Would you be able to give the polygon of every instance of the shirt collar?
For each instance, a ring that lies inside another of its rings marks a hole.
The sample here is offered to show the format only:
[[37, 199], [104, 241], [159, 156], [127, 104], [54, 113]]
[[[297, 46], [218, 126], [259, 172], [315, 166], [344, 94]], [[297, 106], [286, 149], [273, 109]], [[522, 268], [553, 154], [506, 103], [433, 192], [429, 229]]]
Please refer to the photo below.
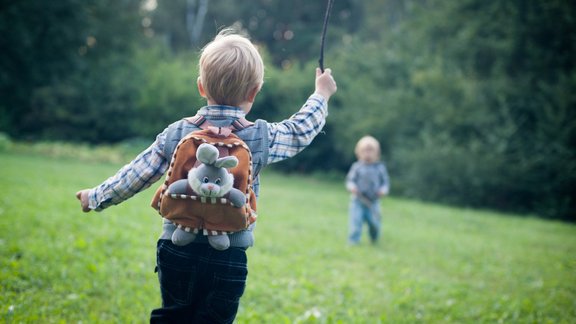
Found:
[[210, 105], [202, 107], [198, 110], [197, 114], [205, 117], [212, 118], [244, 118], [245, 114], [243, 110], [239, 107], [222, 105]]

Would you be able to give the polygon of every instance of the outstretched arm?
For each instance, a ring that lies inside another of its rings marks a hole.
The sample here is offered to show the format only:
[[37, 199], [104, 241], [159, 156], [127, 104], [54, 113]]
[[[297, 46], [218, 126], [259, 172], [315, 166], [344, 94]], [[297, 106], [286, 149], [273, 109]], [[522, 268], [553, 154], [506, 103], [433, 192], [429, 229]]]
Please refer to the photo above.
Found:
[[156, 142], [137, 156], [134, 160], [124, 166], [113, 176], [109, 178], [98, 186], [91, 189], [84, 189], [77, 192], [76, 197], [80, 202], [82, 211], [87, 212], [91, 210], [99, 211], [112, 205], [118, 204], [145, 189], [158, 180], [164, 173], [168, 167], [168, 161], [165, 157], [162, 149], [164, 141], [163, 132], [157, 138]]

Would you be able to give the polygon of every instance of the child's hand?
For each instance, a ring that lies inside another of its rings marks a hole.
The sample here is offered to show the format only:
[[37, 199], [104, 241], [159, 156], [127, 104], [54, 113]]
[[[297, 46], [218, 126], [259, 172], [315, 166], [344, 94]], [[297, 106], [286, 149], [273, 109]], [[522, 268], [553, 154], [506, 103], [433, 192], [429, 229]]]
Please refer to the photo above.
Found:
[[80, 199], [81, 207], [83, 212], [88, 212], [92, 210], [89, 207], [89, 200], [88, 195], [90, 190], [88, 189], [83, 189], [85, 190], [81, 190], [76, 193], [76, 197], [79, 201]]
[[357, 193], [357, 189], [356, 185], [351, 182], [347, 182], [346, 185], [346, 189], [352, 194], [356, 195]]
[[316, 68], [316, 76], [315, 87], [316, 85], [315, 93], [321, 95], [327, 100], [329, 99], [331, 95], [335, 93], [337, 89], [336, 83], [331, 73], [331, 69], [325, 69], [324, 73], [321, 72], [320, 68]]
[[378, 193], [378, 197], [381, 198], [382, 198], [388, 195], [388, 190], [380, 190]]

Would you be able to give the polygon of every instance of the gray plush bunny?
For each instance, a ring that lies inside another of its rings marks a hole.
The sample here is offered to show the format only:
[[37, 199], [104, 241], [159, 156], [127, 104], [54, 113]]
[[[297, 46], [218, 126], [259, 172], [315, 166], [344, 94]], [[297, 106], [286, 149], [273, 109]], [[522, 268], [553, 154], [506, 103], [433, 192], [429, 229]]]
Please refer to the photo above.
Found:
[[[233, 188], [234, 176], [226, 169], [235, 167], [238, 163], [238, 159], [234, 156], [230, 156], [219, 158], [219, 150], [214, 146], [203, 142], [198, 148], [196, 154], [197, 159], [201, 164], [191, 169], [188, 173], [188, 178], [175, 181], [168, 188], [169, 194], [185, 194], [190, 187], [199, 197], [214, 198], [219, 198], [227, 195], [227, 198], [233, 206], [239, 208], [244, 206], [246, 202], [245, 196], [240, 190]], [[183, 246], [188, 244], [194, 240], [196, 236], [194, 229], [178, 226], [172, 236], [172, 242], [176, 245]], [[219, 235], [208, 235], [208, 243], [214, 248], [218, 250], [226, 250], [230, 245], [230, 240], [226, 234]]]

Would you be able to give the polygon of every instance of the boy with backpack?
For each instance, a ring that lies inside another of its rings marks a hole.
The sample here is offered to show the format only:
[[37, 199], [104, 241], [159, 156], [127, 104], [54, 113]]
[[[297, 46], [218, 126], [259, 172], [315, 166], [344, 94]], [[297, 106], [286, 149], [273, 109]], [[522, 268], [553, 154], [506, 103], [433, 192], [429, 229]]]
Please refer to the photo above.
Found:
[[[246, 124], [244, 116], [250, 112], [254, 101], [263, 84], [264, 66], [260, 55], [255, 47], [247, 38], [227, 29], [220, 32], [215, 39], [203, 48], [199, 62], [198, 92], [207, 100], [207, 105], [197, 111], [196, 116], [175, 122], [158, 135], [155, 142], [111, 177], [95, 188], [78, 191], [76, 195], [84, 212], [92, 210], [100, 211], [112, 205], [119, 204], [159, 180], [169, 169], [174, 151], [181, 140], [189, 134], [202, 129], [204, 123], [220, 132], [230, 129], [248, 146], [251, 153], [252, 190], [257, 198], [259, 191], [259, 172], [267, 165], [292, 157], [309, 145], [325, 124], [328, 100], [337, 88], [329, 68], [322, 72], [316, 69], [315, 91], [297, 113], [284, 121], [273, 123], [261, 120]], [[172, 242], [172, 235], [179, 227], [171, 221], [163, 218], [163, 231], [157, 246], [157, 270], [161, 289], [162, 307], [151, 311], [151, 323], [232, 323], [237, 313], [240, 298], [244, 292], [247, 274], [246, 249], [253, 245], [254, 222], [247, 222], [247, 228], [228, 234], [229, 248], [222, 250], [214, 249], [208, 242], [207, 236], [200, 231], [189, 244], [177, 245]], [[159, 208], [156, 203], [156, 196], [152, 207]]]

